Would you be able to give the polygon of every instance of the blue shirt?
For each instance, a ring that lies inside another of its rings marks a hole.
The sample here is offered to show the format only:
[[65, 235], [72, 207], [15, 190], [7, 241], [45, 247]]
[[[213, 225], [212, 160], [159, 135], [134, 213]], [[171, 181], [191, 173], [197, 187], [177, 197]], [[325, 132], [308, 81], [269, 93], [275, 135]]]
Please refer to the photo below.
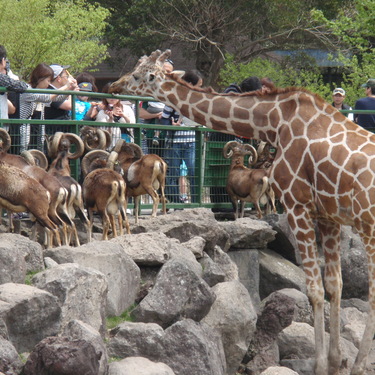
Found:
[[85, 116], [89, 110], [91, 106], [91, 103], [76, 99], [75, 103], [76, 115], [76, 120], [83, 120]]

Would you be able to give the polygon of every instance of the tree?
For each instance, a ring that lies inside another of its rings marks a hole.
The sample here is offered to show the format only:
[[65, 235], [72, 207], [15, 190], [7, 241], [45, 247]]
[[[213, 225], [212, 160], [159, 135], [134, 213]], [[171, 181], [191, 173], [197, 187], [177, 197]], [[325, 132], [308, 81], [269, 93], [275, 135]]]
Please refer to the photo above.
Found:
[[59, 0], [0, 0], [0, 14], [1, 34], [0, 43], [6, 47], [13, 71], [20, 75], [22, 79], [27, 79], [35, 66], [42, 62], [50, 64], [55, 63], [72, 65], [71, 72], [75, 73], [102, 62], [107, 56], [107, 45], [102, 42], [109, 11], [101, 6], [89, 4], [84, 0], [69, 0], [65, 1]]
[[110, 26], [107, 32], [108, 42], [115, 48], [127, 48], [137, 56], [150, 52], [158, 47], [165, 46], [170, 47], [177, 43], [187, 56], [195, 59], [196, 68], [205, 75], [205, 83], [215, 85], [226, 53], [231, 52], [236, 61], [246, 63], [267, 51], [278, 49], [297, 48], [308, 45], [321, 45], [327, 41], [321, 38], [321, 34], [316, 26], [312, 26], [308, 11], [314, 6], [319, 6], [327, 16], [334, 14], [341, 2], [337, 0], [328, 3], [321, 0], [167, 0], [162, 2], [154, 0], [99, 0], [103, 5], [107, 4], [112, 10]]

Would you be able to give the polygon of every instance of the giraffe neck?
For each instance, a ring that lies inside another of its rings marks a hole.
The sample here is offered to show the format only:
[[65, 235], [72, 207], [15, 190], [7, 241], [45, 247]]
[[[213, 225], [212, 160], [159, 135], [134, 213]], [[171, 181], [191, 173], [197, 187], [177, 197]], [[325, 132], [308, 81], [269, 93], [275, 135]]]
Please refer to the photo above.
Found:
[[[276, 143], [279, 121], [271, 121], [273, 116], [269, 117], [269, 112], [275, 105], [276, 101], [275, 97], [266, 99], [262, 96], [254, 95], [236, 96], [238, 95], [224, 95], [210, 92], [200, 89], [195, 89], [180, 83], [170, 78], [166, 78], [159, 88], [153, 90], [151, 95], [160, 101], [170, 106], [185, 116], [199, 124], [218, 131], [243, 137], [260, 139], [270, 143], [276, 146]], [[258, 125], [262, 125], [261, 129]]]

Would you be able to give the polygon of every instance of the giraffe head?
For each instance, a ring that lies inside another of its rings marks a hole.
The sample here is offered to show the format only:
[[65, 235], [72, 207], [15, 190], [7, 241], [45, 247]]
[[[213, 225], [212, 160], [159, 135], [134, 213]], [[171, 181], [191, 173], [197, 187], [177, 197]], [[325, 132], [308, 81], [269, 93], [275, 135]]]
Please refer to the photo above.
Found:
[[165, 78], [164, 64], [171, 54], [171, 50], [166, 50], [162, 54], [160, 50], [153, 51], [150, 56], [144, 56], [139, 59], [133, 71], [125, 75], [111, 85], [110, 91], [111, 93], [126, 94], [146, 96], [152, 96], [153, 94], [164, 80]]

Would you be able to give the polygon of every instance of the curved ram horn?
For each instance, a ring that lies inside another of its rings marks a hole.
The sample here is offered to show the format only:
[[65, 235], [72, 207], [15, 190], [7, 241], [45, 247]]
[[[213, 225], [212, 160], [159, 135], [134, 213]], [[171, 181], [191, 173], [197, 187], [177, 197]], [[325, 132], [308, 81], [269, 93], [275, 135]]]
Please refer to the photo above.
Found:
[[248, 164], [251, 166], [255, 164], [257, 162], [258, 158], [258, 154], [256, 150], [252, 145], [248, 144], [243, 144], [242, 147], [242, 149], [244, 153], [244, 155], [250, 155], [249, 157]]
[[56, 132], [53, 136], [48, 139], [47, 142], [49, 142], [48, 152], [48, 156], [52, 159], [53, 159], [57, 156], [59, 149], [60, 142], [62, 137], [64, 133], [62, 132]]
[[100, 150], [104, 150], [106, 147], [107, 141], [105, 133], [101, 129], [97, 128], [88, 128], [90, 129], [86, 129], [86, 131], [83, 136], [83, 140], [85, 148], [86, 151], [90, 151], [99, 149]]
[[1, 145], [0, 149], [1, 149], [6, 152], [7, 151], [8, 151], [11, 145], [11, 138], [7, 131], [5, 129], [1, 128], [0, 129], [0, 137], [2, 145]]
[[74, 144], [76, 149], [74, 153], [68, 153], [68, 158], [71, 159], [77, 159], [83, 155], [84, 151], [84, 144], [81, 138], [77, 135], [73, 133], [66, 133], [64, 136], [69, 140], [71, 145]]
[[81, 164], [82, 173], [84, 178], [91, 170], [92, 164], [96, 161], [100, 160], [106, 163], [108, 159], [109, 155], [109, 153], [103, 150], [95, 150], [88, 152], [83, 158]]
[[233, 149], [231, 148], [237, 147], [241, 144], [236, 141], [230, 141], [226, 143], [223, 148], [223, 154], [224, 158], [231, 158], [233, 154]]
[[110, 169], [114, 170], [115, 163], [117, 162], [118, 158], [118, 153], [116, 151], [112, 151], [109, 155], [107, 162], [107, 163], [106, 167]]
[[33, 165], [36, 165], [45, 170], [47, 170], [48, 166], [48, 161], [46, 155], [41, 151], [36, 149], [32, 149], [32, 150], [25, 151], [21, 153], [21, 157], [22, 156], [31, 164], [29, 161], [30, 157], [32, 158]]

